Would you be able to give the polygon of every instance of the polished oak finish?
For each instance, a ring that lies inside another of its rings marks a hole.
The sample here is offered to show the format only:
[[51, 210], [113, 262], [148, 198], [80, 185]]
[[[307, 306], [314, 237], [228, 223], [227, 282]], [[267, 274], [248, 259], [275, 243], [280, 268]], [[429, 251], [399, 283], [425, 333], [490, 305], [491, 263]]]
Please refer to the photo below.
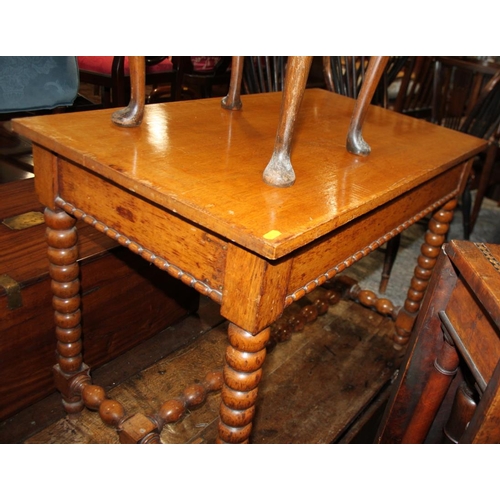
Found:
[[[48, 212], [50, 260], [53, 271], [72, 266], [75, 243], [70, 218], [83, 220], [173, 276], [221, 304], [221, 314], [231, 322], [227, 353], [219, 440], [223, 442], [246, 442], [250, 438], [251, 424], [270, 325], [282, 315], [284, 309], [390, 239], [420, 218], [435, 212], [430, 235], [423, 247], [421, 262], [425, 276], [432, 271], [435, 239], [444, 229], [469, 169], [468, 160], [486, 147], [485, 141], [374, 107], [368, 110], [364, 130], [373, 152], [365, 158], [346, 152], [345, 137], [356, 101], [320, 89], [306, 90], [296, 123], [292, 153], [298, 181], [287, 190], [263, 184], [261, 174], [272, 148], [282, 99], [281, 93], [242, 96], [243, 111], [236, 113], [221, 108], [219, 98], [146, 106], [142, 127], [124, 128], [111, 123], [109, 110], [67, 115], [39, 117], [17, 120], [13, 127], [33, 141], [37, 191]], [[69, 409], [77, 409], [80, 402], [73, 400], [87, 368], [80, 361], [75, 320], [78, 315], [78, 300], [68, 291], [68, 306], [57, 303], [61, 367], [59, 379], [67, 382], [61, 391]], [[408, 336], [427, 281], [418, 278], [412, 285], [411, 310], [403, 309], [400, 337]], [[53, 277], [67, 285], [75, 280], [69, 271]]]

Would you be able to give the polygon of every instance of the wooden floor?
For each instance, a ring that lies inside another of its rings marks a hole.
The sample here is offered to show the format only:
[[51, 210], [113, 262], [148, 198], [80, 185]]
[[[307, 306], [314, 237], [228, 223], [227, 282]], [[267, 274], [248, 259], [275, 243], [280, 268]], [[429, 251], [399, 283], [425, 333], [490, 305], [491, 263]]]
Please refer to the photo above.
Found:
[[[290, 340], [279, 343], [267, 357], [259, 395], [258, 410], [252, 435], [252, 443], [300, 443], [371, 442], [376, 420], [400, 358], [393, 349], [390, 337], [394, 326], [392, 321], [350, 300], [341, 300], [302, 331], [293, 333]], [[226, 325], [215, 304], [203, 298], [199, 313], [191, 316], [93, 373], [94, 381], [106, 387], [108, 396], [121, 402], [129, 415], [139, 412], [152, 415], [163, 402], [180, 395], [185, 387], [203, 378], [207, 372], [222, 365], [226, 342]], [[64, 416], [58, 394], [48, 398], [0, 424], [0, 443], [119, 443], [115, 431], [102, 423], [97, 413], [87, 410], [77, 417]], [[212, 393], [202, 407], [191, 412], [178, 422], [165, 427], [161, 434], [162, 443], [213, 443], [216, 435], [219, 393]], [[163, 353], [171, 350], [172, 330], [184, 335], [187, 329], [194, 340], [187, 346], [163, 357]], [[292, 305], [285, 314], [292, 314]]]

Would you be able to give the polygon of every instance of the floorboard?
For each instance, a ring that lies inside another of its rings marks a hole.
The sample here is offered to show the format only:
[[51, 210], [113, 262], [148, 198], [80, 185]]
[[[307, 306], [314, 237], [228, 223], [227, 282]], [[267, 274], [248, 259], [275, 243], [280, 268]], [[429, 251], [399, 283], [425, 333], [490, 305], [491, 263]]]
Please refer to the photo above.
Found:
[[[329, 443], [339, 441], [366, 411], [391, 380], [395, 372], [399, 358], [393, 348], [390, 336], [393, 329], [393, 322], [351, 301], [341, 300], [338, 304], [330, 306], [328, 312], [309, 324], [300, 332], [293, 333], [290, 340], [278, 344], [267, 357], [259, 393], [258, 409], [252, 434], [252, 442], [257, 444], [294, 443]], [[191, 342], [134, 374], [115, 386], [108, 385], [108, 396], [121, 402], [129, 415], [139, 412], [146, 414], [154, 413], [164, 401], [180, 395], [185, 387], [202, 379], [209, 370], [222, 366], [226, 344], [226, 323], [217, 323], [217, 309], [203, 301], [205, 309], [201, 316], [188, 318], [175, 327], [180, 331], [186, 328], [196, 330], [198, 325], [214, 324]], [[83, 443], [118, 443], [118, 438], [114, 430], [104, 425], [95, 412], [84, 410], [81, 415], [74, 417], [63, 416], [22, 441], [29, 444], [52, 443], [78, 444]], [[168, 444], [193, 443], [212, 443], [216, 440], [219, 393], [210, 394], [203, 406], [189, 413], [179, 422], [166, 426], [161, 433], [162, 442]], [[97, 375], [104, 379], [118, 370], [124, 363], [118, 359], [105, 365]], [[212, 322], [203, 318], [203, 313], [211, 315]]]

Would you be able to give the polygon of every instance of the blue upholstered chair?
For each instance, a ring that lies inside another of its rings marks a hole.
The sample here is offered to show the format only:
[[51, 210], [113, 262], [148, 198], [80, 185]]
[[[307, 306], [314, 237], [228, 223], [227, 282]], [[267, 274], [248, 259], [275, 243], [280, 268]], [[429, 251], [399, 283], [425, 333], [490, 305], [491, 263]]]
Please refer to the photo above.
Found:
[[68, 107], [72, 105], [77, 96], [79, 84], [79, 75], [76, 57], [66, 56], [0, 56], [0, 114], [34, 111], [51, 110], [61, 107]]
[[0, 173], [0, 183], [21, 179], [33, 176], [31, 145], [27, 140], [19, 136], [11, 130], [10, 119], [14, 117], [29, 114], [33, 114], [57, 112], [72, 106], [77, 97], [79, 85], [79, 78], [77, 62], [75, 57], [35, 56], [0, 56], [0, 143], [1, 157], [10, 159], [2, 162]]

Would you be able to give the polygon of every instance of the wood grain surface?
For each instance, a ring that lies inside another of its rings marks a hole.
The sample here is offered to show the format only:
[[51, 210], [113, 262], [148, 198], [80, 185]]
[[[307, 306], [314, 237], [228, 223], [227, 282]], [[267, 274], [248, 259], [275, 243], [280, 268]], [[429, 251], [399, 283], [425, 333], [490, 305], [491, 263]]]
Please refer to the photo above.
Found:
[[282, 94], [276, 93], [243, 96], [243, 108], [240, 112], [221, 109], [219, 98], [159, 104], [147, 106], [143, 123], [137, 129], [121, 128], [111, 123], [111, 110], [78, 113], [78, 119], [72, 114], [14, 120], [14, 129], [44, 147], [101, 175], [128, 190], [135, 192], [204, 227], [268, 258], [276, 259], [404, 193], [486, 147], [486, 143], [482, 140], [376, 107], [369, 108], [364, 130], [365, 137], [372, 147], [372, 153], [366, 157], [359, 157], [346, 152], [345, 139], [355, 100], [319, 89], [306, 90], [297, 122], [291, 158], [297, 175], [296, 184], [289, 188], [269, 187], [260, 177], [272, 153]]

